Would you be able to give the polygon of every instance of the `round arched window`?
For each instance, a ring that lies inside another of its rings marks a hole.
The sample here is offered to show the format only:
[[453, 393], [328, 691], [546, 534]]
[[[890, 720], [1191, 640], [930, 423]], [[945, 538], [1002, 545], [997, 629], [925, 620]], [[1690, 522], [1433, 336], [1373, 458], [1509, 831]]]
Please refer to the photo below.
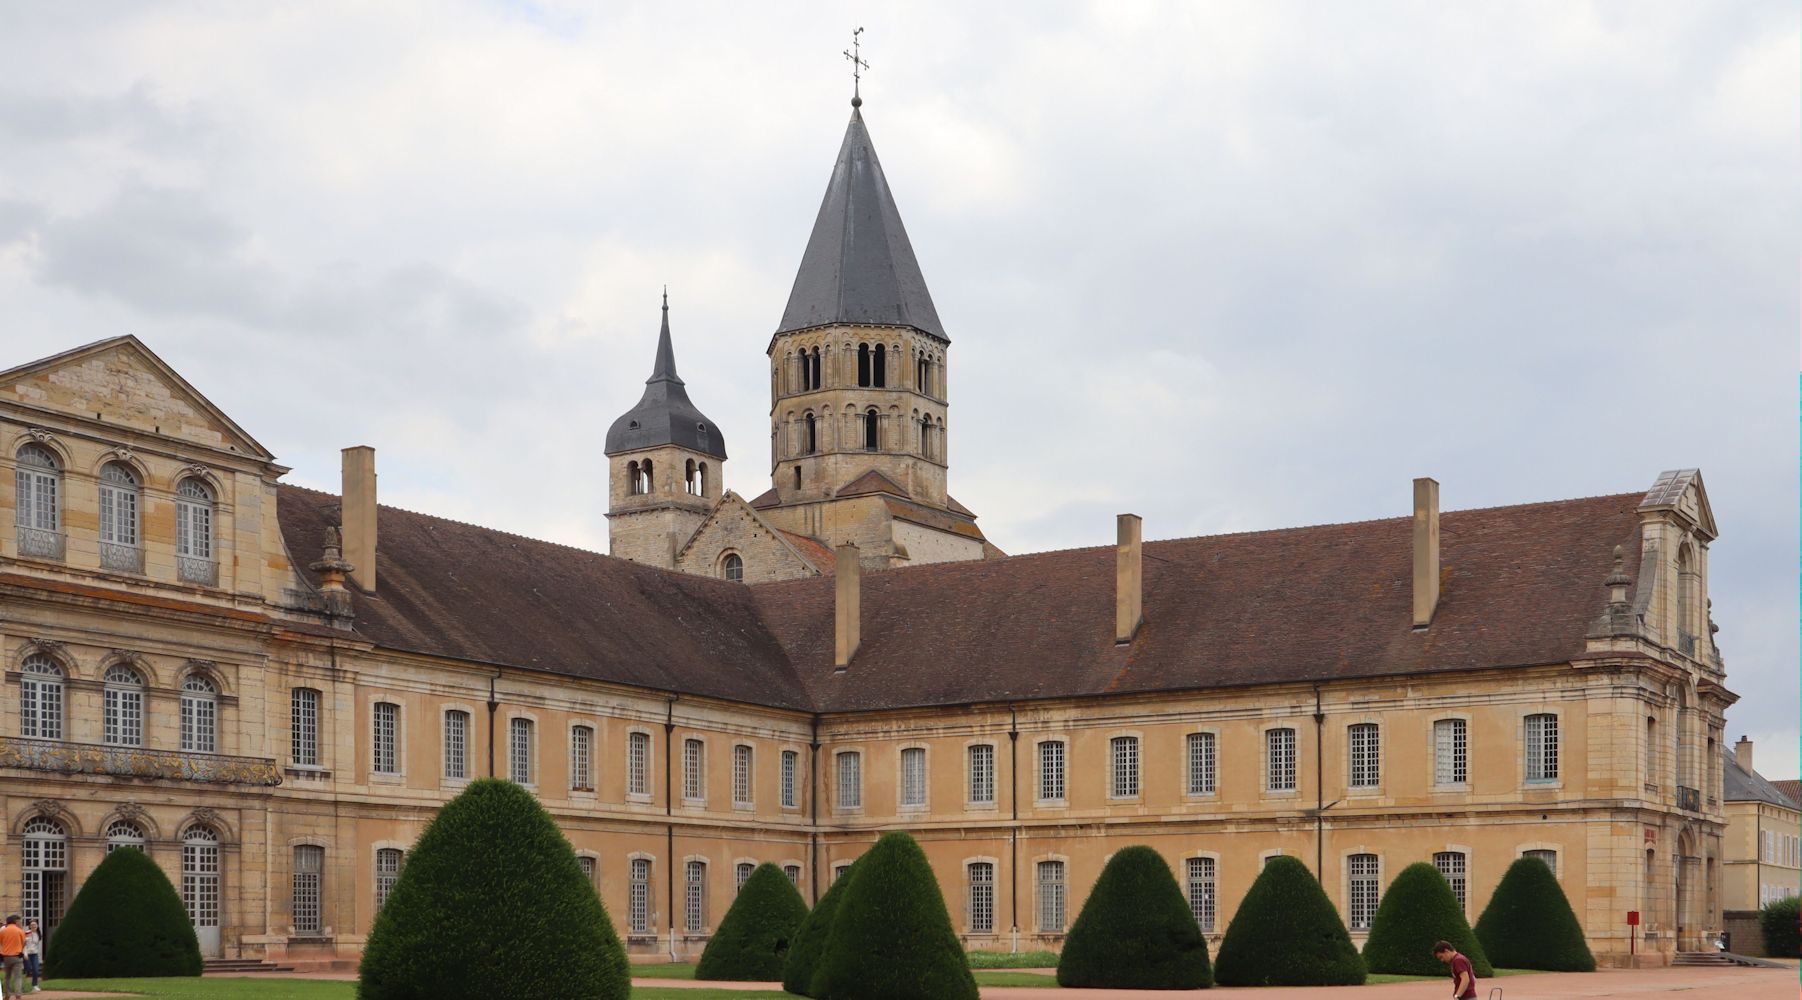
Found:
[[732, 553], [725, 556], [722, 562], [723, 575], [728, 581], [737, 582], [743, 582], [744, 576], [744, 566], [742, 558], [737, 553]]

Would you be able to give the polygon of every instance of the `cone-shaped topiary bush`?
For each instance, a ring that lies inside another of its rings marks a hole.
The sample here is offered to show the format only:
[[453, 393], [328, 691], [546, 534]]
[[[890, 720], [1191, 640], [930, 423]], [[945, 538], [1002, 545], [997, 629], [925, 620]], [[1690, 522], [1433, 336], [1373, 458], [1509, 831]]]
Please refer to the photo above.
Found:
[[1443, 939], [1468, 958], [1477, 977], [1488, 978], [1494, 973], [1449, 884], [1434, 864], [1419, 861], [1404, 868], [1385, 890], [1377, 909], [1362, 953], [1368, 971], [1378, 973], [1435, 976], [1445, 974], [1447, 967], [1432, 954], [1433, 945]]
[[797, 890], [778, 866], [768, 862], [758, 865], [744, 883], [732, 905], [707, 944], [694, 974], [697, 980], [771, 981], [782, 979], [784, 962], [795, 933], [809, 911]]
[[813, 998], [813, 982], [838, 908], [857, 869], [855, 862], [832, 883], [799, 925], [791, 942], [781, 975], [784, 991]]
[[885, 834], [862, 858], [832, 921], [830, 933], [816, 973], [812, 995], [830, 1000], [977, 1000], [978, 991], [927, 858], [913, 838], [902, 831]]
[[607, 913], [569, 845], [537, 800], [519, 785], [496, 779], [481, 779], [444, 806], [418, 840], [368, 938], [359, 971], [358, 1000], [543, 1000], [623, 1000], [631, 991], [626, 956]]
[[1802, 949], [1802, 925], [1798, 924], [1802, 916], [1802, 903], [1795, 895], [1767, 904], [1760, 912], [1760, 927], [1765, 956], [1795, 958]]
[[1581, 927], [1549, 866], [1537, 858], [1521, 857], [1510, 866], [1478, 920], [1474, 932], [1494, 967], [1551, 971], [1594, 971], [1595, 963]]
[[1196, 989], [1213, 984], [1206, 945], [1195, 919], [1165, 860], [1149, 846], [1129, 846], [1115, 853], [1108, 862], [1067, 935], [1056, 967], [1059, 986], [1124, 989]]
[[1367, 972], [1337, 911], [1307, 867], [1295, 857], [1272, 857], [1255, 881], [1228, 926], [1213, 968], [1216, 984], [1232, 986], [1298, 985], [1361, 985]]
[[53, 945], [44, 950], [47, 975], [60, 979], [200, 976], [203, 964], [196, 935], [184, 905], [164, 872], [145, 852], [124, 847], [108, 854], [79, 890], [61, 924], [56, 928]]

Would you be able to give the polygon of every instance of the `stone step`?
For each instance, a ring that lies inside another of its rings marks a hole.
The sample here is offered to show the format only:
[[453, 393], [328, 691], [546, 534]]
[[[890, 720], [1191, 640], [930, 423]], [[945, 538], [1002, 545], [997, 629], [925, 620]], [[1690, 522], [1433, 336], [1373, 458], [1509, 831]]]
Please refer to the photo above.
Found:
[[203, 974], [227, 975], [251, 972], [262, 973], [287, 972], [295, 971], [293, 967], [255, 959], [207, 959], [203, 966]]

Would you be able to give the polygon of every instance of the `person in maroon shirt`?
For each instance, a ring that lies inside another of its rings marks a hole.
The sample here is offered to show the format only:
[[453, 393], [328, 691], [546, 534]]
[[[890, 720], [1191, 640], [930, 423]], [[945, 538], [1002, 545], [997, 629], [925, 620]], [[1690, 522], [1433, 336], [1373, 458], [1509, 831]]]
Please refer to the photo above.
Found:
[[1449, 965], [1454, 987], [1454, 1000], [1475, 1000], [1477, 993], [1474, 973], [1470, 962], [1467, 957], [1458, 952], [1448, 941], [1440, 940], [1434, 945], [1434, 954], [1437, 959]]

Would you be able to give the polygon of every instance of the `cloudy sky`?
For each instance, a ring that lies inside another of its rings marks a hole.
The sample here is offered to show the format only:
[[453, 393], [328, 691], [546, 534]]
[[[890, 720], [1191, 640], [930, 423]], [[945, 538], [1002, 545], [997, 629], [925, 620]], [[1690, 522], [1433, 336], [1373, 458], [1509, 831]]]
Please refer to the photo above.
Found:
[[849, 29], [866, 27], [865, 114], [953, 345], [952, 491], [1011, 552], [1111, 542], [1114, 512], [1141, 512], [1154, 538], [1405, 514], [1412, 476], [1437, 476], [1448, 510], [1645, 489], [1664, 468], [1701, 466], [1721, 528], [1710, 579], [1732, 686], [1744, 696], [1728, 725], [1759, 740], [1761, 771], [1797, 774], [1798, 15], [1792, 3], [1189, 3], [581, 4], [394, 2], [374, 4], [5, 4], [0, 19], [0, 368], [121, 332], [138, 335], [293, 467], [292, 481], [335, 490], [339, 447], [375, 445], [387, 503], [605, 550], [603, 430], [636, 399], [652, 358], [659, 287], [669, 284], [680, 366], [695, 399], [728, 435], [727, 485], [751, 496], [768, 486], [766, 343], [780, 315], [847, 116]]

